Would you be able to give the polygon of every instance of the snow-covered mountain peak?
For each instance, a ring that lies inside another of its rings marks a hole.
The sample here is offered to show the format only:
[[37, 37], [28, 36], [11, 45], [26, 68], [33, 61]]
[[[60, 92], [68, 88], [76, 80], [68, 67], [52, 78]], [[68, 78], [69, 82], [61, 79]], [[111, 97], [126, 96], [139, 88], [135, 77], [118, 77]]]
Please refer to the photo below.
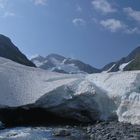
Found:
[[41, 61], [45, 59], [46, 58], [42, 56], [37, 54], [37, 55], [34, 56], [30, 59], [36, 59]]
[[30, 60], [35, 64], [36, 64], [37, 67], [47, 70], [54, 71], [61, 73], [69, 73], [73, 74], [80, 73], [95, 73], [100, 72], [99, 70], [89, 65], [84, 63], [81, 61], [75, 59], [67, 58], [63, 56], [56, 54], [51, 54], [45, 57], [46, 58], [42, 57], [37, 57]]
[[50, 54], [45, 58], [48, 59], [53, 59], [51, 58], [58, 60], [62, 62], [65, 58], [66, 59], [65, 57], [54, 53]]

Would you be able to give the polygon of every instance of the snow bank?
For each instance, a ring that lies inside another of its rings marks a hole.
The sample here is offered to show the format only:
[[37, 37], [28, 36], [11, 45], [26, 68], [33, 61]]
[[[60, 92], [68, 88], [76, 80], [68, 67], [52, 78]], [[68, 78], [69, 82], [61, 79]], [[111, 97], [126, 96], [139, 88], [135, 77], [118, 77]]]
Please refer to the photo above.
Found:
[[14, 106], [18, 106], [27, 104], [34, 103], [35, 101], [46, 93], [62, 85], [69, 83], [78, 79], [79, 75], [70, 75], [60, 74], [52, 72], [48, 72], [48, 71], [35, 68], [33, 68], [21, 65], [7, 59], [3, 58], [0, 57], [0, 103], [2, 105]]
[[112, 117], [113, 114], [114, 116], [114, 111], [116, 108], [114, 101], [107, 96], [106, 91], [98, 87], [92, 82], [91, 82], [87, 79], [83, 78], [85, 79], [78, 79], [78, 80], [59, 87], [47, 93], [38, 100], [37, 99], [36, 106], [37, 106], [45, 108], [52, 112], [57, 114], [59, 116], [68, 117], [72, 119], [75, 119], [82, 122], [88, 122], [100, 120], [106, 120]]
[[134, 124], [140, 124], [140, 109], [139, 111], [140, 105], [140, 71], [131, 71], [127, 72], [121, 72], [113, 73], [99, 74], [95, 74], [87, 76], [87, 79], [97, 86], [101, 89], [105, 90], [107, 95], [110, 99], [112, 99], [116, 106], [116, 111], [119, 121], [124, 122], [126, 122]]
[[119, 72], [109, 73], [105, 73], [86, 75], [73, 75], [63, 74], [51, 72], [44, 70], [29, 67], [21, 65], [7, 59], [1, 58], [0, 59], [0, 105], [17, 106], [33, 103], [35, 102], [42, 107], [51, 108], [59, 114], [63, 114], [65, 111], [65, 115], [73, 116], [74, 113], [77, 118], [86, 118], [85, 113], [82, 117], [82, 110], [87, 111], [89, 116], [94, 118], [96, 112], [98, 117], [105, 120], [109, 118], [116, 112], [116, 113], [120, 122], [129, 122], [133, 124], [140, 124], [140, 71]]

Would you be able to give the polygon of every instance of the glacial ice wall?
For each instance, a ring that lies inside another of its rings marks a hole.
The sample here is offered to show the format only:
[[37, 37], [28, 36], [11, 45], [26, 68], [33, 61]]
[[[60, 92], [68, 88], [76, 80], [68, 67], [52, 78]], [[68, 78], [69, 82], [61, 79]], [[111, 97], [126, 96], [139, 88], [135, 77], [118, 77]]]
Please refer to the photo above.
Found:
[[126, 122], [134, 124], [140, 124], [140, 71], [129, 71], [125, 72], [121, 72], [96, 74], [90, 75], [86, 78], [95, 84], [100, 88], [106, 91], [107, 96], [114, 101], [114, 102], [116, 106], [116, 111], [118, 118], [118, 120], [122, 122]]
[[45, 107], [61, 105], [63, 102], [67, 106], [59, 106], [58, 111], [62, 111], [69, 109], [76, 109], [76, 110], [84, 108], [88, 110], [92, 114], [96, 109], [100, 114], [100, 119], [108, 119], [112, 114], [116, 113], [119, 121], [124, 122], [128, 122], [134, 124], [140, 124], [140, 71], [119, 72], [109, 73], [104, 73], [85, 75], [82, 74], [74, 75], [61, 74], [47, 71], [36, 68], [27, 67], [16, 63], [10, 60], [4, 58], [0, 58], [0, 105], [19, 106], [36, 102], [38, 99], [42, 99], [42, 106]]
[[33, 68], [26, 66], [18, 64], [10, 60], [3, 58], [0, 57], [0, 104], [2, 105], [15, 106], [19, 106], [27, 104], [34, 103], [35, 101], [46, 93], [60, 86], [71, 82], [76, 80], [79, 76], [77, 75], [68, 75], [55, 73], [43, 70], [37, 68]]

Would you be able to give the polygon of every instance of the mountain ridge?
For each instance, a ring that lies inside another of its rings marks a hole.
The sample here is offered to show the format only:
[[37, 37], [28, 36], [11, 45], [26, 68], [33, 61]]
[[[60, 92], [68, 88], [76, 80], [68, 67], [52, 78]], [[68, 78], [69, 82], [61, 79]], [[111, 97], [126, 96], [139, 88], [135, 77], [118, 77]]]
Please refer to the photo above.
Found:
[[32, 63], [19, 49], [12, 43], [11, 39], [1, 34], [0, 35], [0, 57], [3, 57], [11, 60], [16, 62], [27, 66], [36, 67], [35, 64]]
[[112, 72], [123, 71], [140, 70], [140, 46], [139, 46], [133, 50], [125, 57], [123, 57], [117, 61], [106, 64], [103, 68], [99, 69], [94, 67], [79, 60], [70, 58], [69, 57], [65, 57], [61, 55], [54, 53], [50, 54], [45, 57], [41, 56], [41, 55], [31, 59], [31, 61], [14, 45], [10, 38], [7, 37], [1, 34], [0, 35], [0, 57], [8, 58], [9, 59], [16, 62], [27, 66], [36, 67], [36, 66], [43, 69], [61, 73], [72, 74], [82, 73], [87, 74], [105, 72]]
[[[103, 68], [99, 69], [94, 67], [79, 60], [74, 59], [70, 58], [67, 58], [61, 55], [53, 53], [48, 55], [49, 56], [44, 57], [39, 55], [39, 56], [32, 58], [31, 60], [36, 66], [40, 68], [57, 72], [62, 73], [87, 73], [89, 74], [93, 73], [108, 72], [126, 71], [136, 70], [140, 70], [140, 46], [139, 46], [133, 50], [125, 57], [123, 57], [117, 61], [111, 62], [105, 65]], [[67, 69], [66, 72], [64, 66], [68, 66], [68, 65], [74, 68], [74, 64], [76, 66], [78, 66], [77, 72], [76, 72], [76, 68], [75, 71], [72, 71], [72, 69], [68, 71]]]
[[49, 70], [62, 73], [69, 73], [73, 74], [80, 73], [87, 73], [91, 74], [92, 73], [96, 73], [100, 72], [100, 70], [91, 66], [91, 65], [85, 63], [79, 60], [70, 58], [67, 58], [63, 56], [58, 54], [52, 53], [45, 57], [41, 56], [37, 56], [37, 57], [31, 59], [31, 61], [35, 64], [36, 64], [37, 67], [47, 70]]
[[104, 71], [111, 72], [124, 71], [139, 70], [140, 70], [140, 46], [139, 46], [133, 50], [125, 57], [123, 57], [119, 60], [115, 62], [112, 62], [104, 66], [101, 70]]

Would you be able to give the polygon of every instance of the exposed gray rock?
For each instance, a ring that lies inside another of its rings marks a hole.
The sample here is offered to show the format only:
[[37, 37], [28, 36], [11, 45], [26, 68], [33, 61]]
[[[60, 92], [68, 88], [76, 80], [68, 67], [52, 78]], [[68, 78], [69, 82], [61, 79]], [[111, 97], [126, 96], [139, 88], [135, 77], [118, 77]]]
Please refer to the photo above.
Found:
[[58, 136], [62, 137], [69, 136], [71, 135], [71, 131], [67, 129], [62, 129], [60, 128], [55, 130], [54, 129], [53, 134], [54, 136]]
[[123, 64], [128, 63], [123, 69], [124, 71], [139, 70], [140, 70], [140, 46], [138, 47], [131, 52], [128, 56], [124, 57], [119, 60], [115, 62], [112, 62], [106, 65], [102, 68], [102, 71], [115, 72], [119, 71], [120, 70], [119, 67]]
[[90, 131], [91, 129], [90, 133], [88, 133], [90, 136], [91, 140], [140, 140], [140, 127], [139, 125], [135, 125], [127, 124], [116, 122], [101, 122], [92, 126], [90, 126]]

